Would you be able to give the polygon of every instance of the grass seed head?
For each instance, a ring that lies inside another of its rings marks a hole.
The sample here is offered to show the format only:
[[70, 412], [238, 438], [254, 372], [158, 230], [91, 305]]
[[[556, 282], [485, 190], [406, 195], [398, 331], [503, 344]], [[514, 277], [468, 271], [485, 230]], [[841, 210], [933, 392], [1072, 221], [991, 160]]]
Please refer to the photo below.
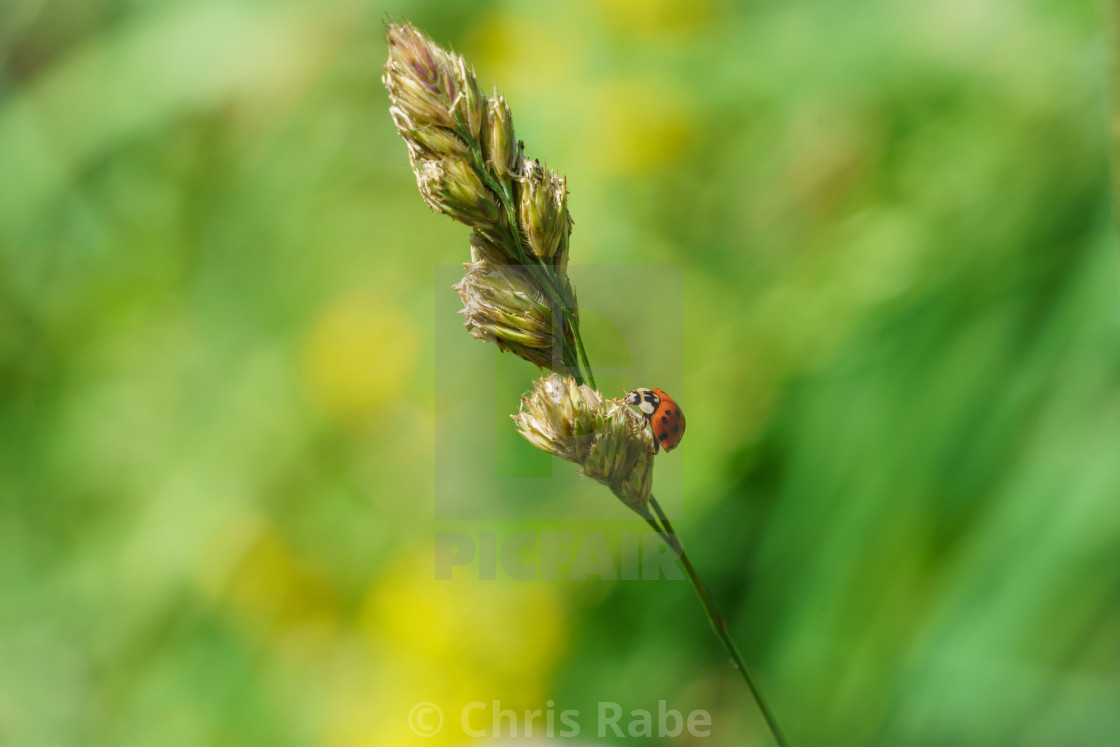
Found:
[[524, 159], [522, 168], [523, 176], [518, 180], [519, 194], [519, 224], [524, 227], [525, 235], [532, 251], [541, 261], [552, 264], [562, 245], [566, 247], [570, 228], [566, 202], [566, 182], [554, 172], [529, 159]]
[[575, 378], [553, 374], [534, 381], [533, 393], [522, 397], [520, 412], [513, 417], [520, 433], [536, 447], [581, 466], [581, 472], [606, 486], [629, 507], [645, 516], [651, 490], [654, 452], [653, 436], [642, 417], [620, 399], [606, 399], [589, 386], [577, 384]]
[[462, 282], [455, 286], [464, 302], [467, 328], [472, 334], [552, 371], [575, 360], [572, 325], [579, 315], [566, 271], [571, 220], [568, 212], [565, 180], [536, 162], [525, 159], [514, 130], [511, 109], [495, 90], [493, 99], [480, 94], [475, 75], [461, 56], [443, 48], [409, 24], [390, 23], [387, 27], [388, 58], [382, 80], [389, 92], [391, 117], [405, 142], [421, 194], [430, 208], [474, 229], [471, 236], [472, 261]]
[[464, 305], [465, 327], [476, 338], [496, 343], [502, 349], [549, 370], [559, 369], [563, 364], [562, 350], [555, 349], [555, 340], [562, 339], [569, 348], [574, 345], [570, 330], [562, 319], [554, 315], [551, 303], [524, 265], [494, 264], [486, 259], [485, 239], [476, 233], [471, 236], [473, 262], [466, 264], [467, 274], [455, 287]]
[[484, 154], [495, 176], [500, 179], [506, 179], [519, 173], [521, 161], [520, 149], [513, 126], [512, 114], [508, 105], [503, 97], [498, 96], [495, 91], [495, 96], [487, 100], [485, 128], [483, 140]]
[[475, 172], [462, 160], [447, 159], [443, 160], [425, 160], [420, 163], [416, 173], [420, 191], [426, 202], [434, 211], [442, 213], [472, 228], [493, 229], [501, 219], [501, 208], [494, 194], [486, 189]]

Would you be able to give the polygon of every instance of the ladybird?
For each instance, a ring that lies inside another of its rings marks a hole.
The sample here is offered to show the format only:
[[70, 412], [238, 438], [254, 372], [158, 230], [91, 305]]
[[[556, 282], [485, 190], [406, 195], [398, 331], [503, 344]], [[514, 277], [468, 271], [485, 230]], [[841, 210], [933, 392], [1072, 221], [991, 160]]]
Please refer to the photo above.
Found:
[[653, 388], [638, 388], [626, 394], [625, 403], [636, 406], [649, 423], [655, 437], [655, 454], [659, 446], [669, 452], [678, 446], [684, 434], [686, 422], [685, 417], [678, 404], [661, 389]]

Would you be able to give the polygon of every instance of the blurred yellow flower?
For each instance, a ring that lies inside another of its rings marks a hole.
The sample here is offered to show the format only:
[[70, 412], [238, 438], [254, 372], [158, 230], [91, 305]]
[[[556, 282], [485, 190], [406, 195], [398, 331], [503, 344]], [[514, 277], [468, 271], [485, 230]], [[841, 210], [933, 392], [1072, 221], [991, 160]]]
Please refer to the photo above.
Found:
[[572, 27], [562, 29], [536, 22], [524, 17], [495, 13], [486, 16], [477, 23], [471, 33], [470, 62], [478, 66], [480, 89], [489, 96], [492, 77], [500, 77], [503, 92], [539, 91], [543, 88], [556, 87], [560, 80], [570, 75], [578, 60], [577, 52], [581, 45], [581, 40], [571, 38], [571, 34], [580, 30]]
[[310, 652], [320, 651], [332, 642], [337, 634], [341, 611], [337, 591], [328, 575], [315, 567], [313, 563], [296, 555], [273, 525], [263, 525], [246, 543], [239, 557], [225, 575], [224, 588], [216, 589], [241, 620], [265, 638], [276, 639], [279, 643], [296, 645], [301, 651]]
[[595, 134], [587, 139], [595, 151], [590, 163], [609, 173], [641, 173], [673, 162], [681, 155], [694, 128], [691, 111], [684, 100], [673, 91], [666, 81], [646, 81], [634, 79], [620, 79], [605, 83], [594, 95], [593, 103], [588, 107], [591, 119], [584, 124]]
[[434, 549], [429, 545], [402, 554], [370, 588], [358, 621], [358, 632], [378, 674], [360, 673], [341, 683], [327, 727], [326, 743], [333, 747], [420, 744], [408, 721], [410, 709], [417, 703], [432, 702], [441, 708], [447, 721], [440, 734], [423, 742], [428, 745], [460, 743], [464, 737], [458, 718], [466, 703], [501, 701], [502, 707], [521, 711], [544, 707], [547, 683], [564, 646], [567, 626], [560, 601], [551, 585], [538, 582], [476, 581], [463, 574], [451, 580], [435, 581], [433, 567]]
[[707, 23], [713, 14], [711, 0], [693, 0], [687, 3], [676, 0], [596, 0], [593, 4], [594, 9], [600, 14], [606, 25], [616, 32], [623, 33], [628, 37], [661, 35], [667, 33], [689, 33], [701, 28]]
[[316, 321], [307, 341], [305, 353], [306, 378], [312, 399], [328, 415], [347, 420], [363, 417], [380, 405], [399, 397], [414, 369], [418, 346], [418, 330], [409, 315], [375, 290], [362, 294], [348, 295], [334, 301]]

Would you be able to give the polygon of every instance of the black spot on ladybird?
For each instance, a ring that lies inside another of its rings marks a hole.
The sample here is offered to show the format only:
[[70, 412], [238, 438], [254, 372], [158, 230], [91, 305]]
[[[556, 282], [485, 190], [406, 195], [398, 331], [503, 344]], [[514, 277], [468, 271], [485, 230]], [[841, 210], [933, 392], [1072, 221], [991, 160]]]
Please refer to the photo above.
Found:
[[667, 439], [668, 435], [667, 433], [662, 433], [658, 434], [658, 438], [661, 442]]
[[679, 432], [679, 425], [674, 425], [673, 430], [674, 434], [675, 433]]
[[663, 424], [668, 422], [668, 420], [667, 416], [663, 415], [661, 418], [661, 421]]

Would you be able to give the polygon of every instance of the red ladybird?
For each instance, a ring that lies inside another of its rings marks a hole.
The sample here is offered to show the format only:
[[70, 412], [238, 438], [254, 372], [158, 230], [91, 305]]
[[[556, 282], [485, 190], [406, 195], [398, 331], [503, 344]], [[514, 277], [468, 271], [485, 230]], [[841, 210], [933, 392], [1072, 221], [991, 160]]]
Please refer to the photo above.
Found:
[[686, 424], [684, 415], [677, 403], [662, 390], [655, 388], [638, 388], [626, 394], [625, 403], [636, 406], [649, 423], [655, 437], [655, 454], [659, 446], [669, 452], [678, 446], [684, 434]]

